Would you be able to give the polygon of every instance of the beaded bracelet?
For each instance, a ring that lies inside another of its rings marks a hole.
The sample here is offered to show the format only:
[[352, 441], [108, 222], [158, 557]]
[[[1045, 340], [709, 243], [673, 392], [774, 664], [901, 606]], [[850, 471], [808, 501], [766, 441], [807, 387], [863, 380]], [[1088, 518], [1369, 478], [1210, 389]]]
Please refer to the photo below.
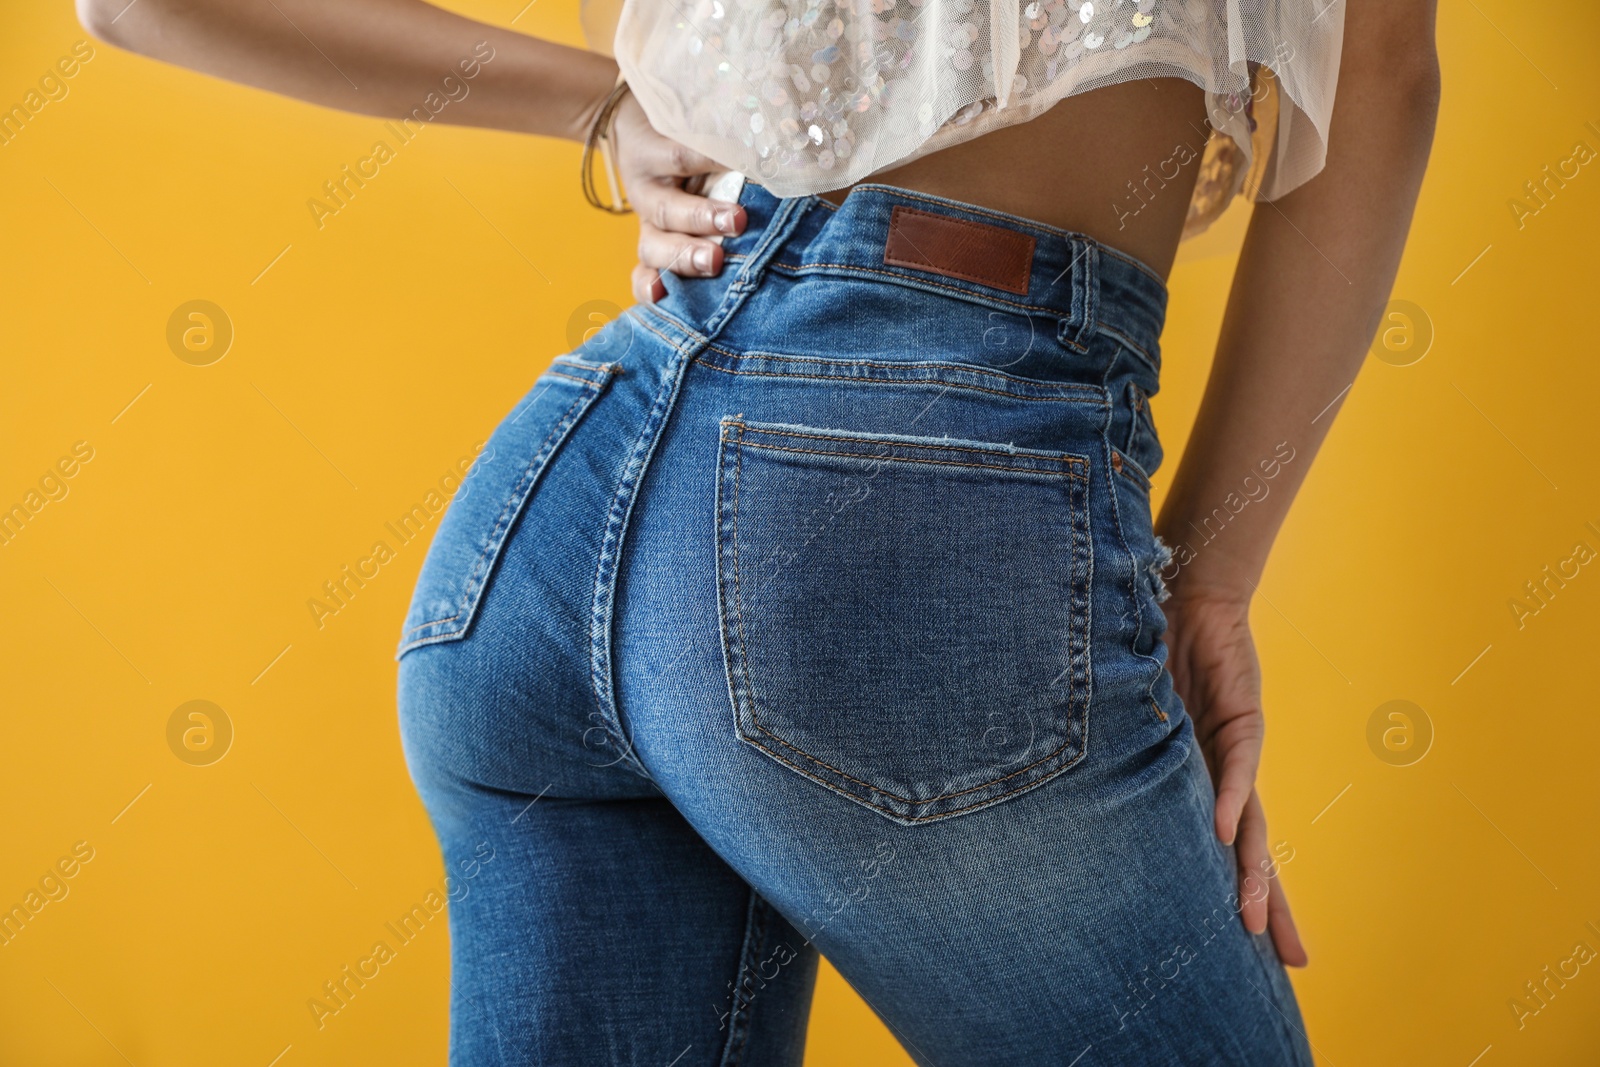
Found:
[[[601, 106], [586, 136], [581, 165], [582, 186], [585, 197], [592, 206], [614, 214], [630, 214], [632, 209], [619, 189], [613, 158], [615, 141], [614, 126], [615, 113], [622, 98], [629, 88], [620, 71], [616, 84]], [[611, 197], [610, 204], [600, 200], [595, 186], [592, 161], [596, 146], [599, 147]]]

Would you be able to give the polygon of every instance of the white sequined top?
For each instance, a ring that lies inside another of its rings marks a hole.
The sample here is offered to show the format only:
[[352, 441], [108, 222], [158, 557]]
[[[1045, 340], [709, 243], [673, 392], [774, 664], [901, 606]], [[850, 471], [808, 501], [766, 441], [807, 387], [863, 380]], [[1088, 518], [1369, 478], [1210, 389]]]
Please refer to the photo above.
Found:
[[1205, 89], [1211, 128], [1153, 165], [1156, 174], [1203, 156], [1185, 236], [1200, 232], [1240, 190], [1255, 199], [1275, 199], [1315, 175], [1323, 167], [1343, 36], [1344, 0], [623, 0], [582, 0], [584, 23], [592, 43], [613, 54], [650, 121], [660, 132], [754, 179], [781, 197], [831, 191], [996, 128], [1025, 121], [1070, 95], [1138, 78], [1182, 77]]

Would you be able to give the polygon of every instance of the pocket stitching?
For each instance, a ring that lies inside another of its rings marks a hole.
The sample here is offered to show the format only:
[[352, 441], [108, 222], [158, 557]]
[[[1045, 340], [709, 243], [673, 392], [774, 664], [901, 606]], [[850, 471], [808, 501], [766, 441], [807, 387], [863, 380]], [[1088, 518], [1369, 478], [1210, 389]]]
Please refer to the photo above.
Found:
[[[1038, 450], [1011, 450], [999, 447], [988, 449], [939, 442], [935, 440], [913, 441], [884, 437], [869, 437], [756, 427], [755, 433], [778, 437], [839, 441], [847, 443], [878, 443], [889, 446], [955, 451], [981, 456], [1024, 456], [1046, 461], [1065, 463], [1074, 466], [1087, 466], [1087, 459], [1076, 455]], [[993, 464], [960, 464], [950, 461], [923, 458], [894, 456], [887, 459], [909, 462], [944, 463], [1029, 472], [1052, 473], [1040, 468], [1021, 468], [1003, 467]], [[747, 424], [730, 419], [728, 424], [740, 426], [738, 446], [801, 452], [815, 451], [798, 448], [770, 445], [747, 444], [743, 439]], [[815, 454], [855, 456], [859, 458], [879, 459], [883, 457], [824, 451], [816, 451]], [[1074, 477], [1084, 477], [1078, 471], [1068, 472]]]
[[[919, 463], [931, 465], [955, 466], [1065, 477], [1084, 478], [1081, 473], [1074, 471], [1056, 472], [1041, 468], [1004, 466], [986, 463], [972, 463], [950, 460], [893, 456], [886, 457], [839, 451], [801, 448], [792, 446], [758, 444], [743, 441], [741, 433], [739, 448], [757, 448], [781, 452], [867, 459], [877, 459], [892, 462]], [[944, 447], [940, 446], [915, 446], [920, 447]], [[853, 439], [839, 438], [848, 441]], [[1081, 462], [1075, 459], [1071, 462]]]
[[[734, 577], [733, 607], [737, 632], [737, 653], [745, 698], [742, 703], [734, 692], [736, 730], [740, 738], [811, 780], [835, 792], [904, 822], [928, 822], [984, 808], [1016, 793], [1040, 785], [1075, 765], [1087, 754], [1088, 702], [1084, 694], [1087, 681], [1080, 669], [1074, 672], [1075, 687], [1067, 710], [1079, 723], [1079, 752], [1040, 778], [991, 797], [977, 805], [928, 815], [903, 815], [870, 799], [854, 796], [812, 773], [745, 730], [745, 717], [756, 730], [812, 763], [877, 794], [914, 808], [984, 790], [1048, 763], [1073, 746], [1071, 737], [1055, 750], [1007, 775], [961, 790], [921, 800], [901, 796], [852, 775], [804, 751], [761, 725], [756, 715], [758, 700], [750, 674], [743, 614], [738, 525], [744, 447], [822, 455], [874, 459], [886, 457], [749, 443], [745, 439], [746, 424], [731, 420], [725, 426], [737, 432], [723, 437], [724, 448], [731, 445], [734, 452], [731, 555]], [[887, 457], [891, 461], [974, 467], [1044, 474], [1079, 481], [1081, 491], [1087, 486], [1088, 476], [1076, 470], [1052, 471], [1040, 468], [1018, 468], [940, 460]], [[1073, 616], [1088, 618], [1089, 605], [1077, 603], [1088, 597], [1084, 586], [1088, 579], [1074, 567], [1071, 589]], [[759, 429], [757, 433], [848, 442], [867, 440], [845, 436]], [[1068, 657], [1075, 660], [1079, 652], [1087, 654], [1091, 639], [1074, 629], [1068, 632]], [[1085, 521], [1073, 522], [1074, 564], [1082, 557]], [[1072, 466], [1088, 466], [1086, 458], [1068, 455], [1038, 454], [1040, 459], [1057, 459]], [[941, 444], [914, 445], [904, 442], [885, 442], [917, 447], [943, 448], [983, 455], [981, 450]], [[1087, 500], [1073, 512], [1086, 514]]]
[[[725, 374], [833, 382], [845, 379], [854, 382], [873, 384], [922, 385], [981, 392], [1023, 401], [1091, 404], [1103, 407], [1109, 406], [1102, 390], [1076, 383], [1041, 383], [1059, 387], [1058, 391], [1047, 395], [1037, 395], [1025, 392], [992, 388], [974, 383], [958, 381], [935, 373], [924, 377], [829, 374], [805, 374], [780, 370], [746, 370], [722, 365], [701, 354], [694, 357], [696, 363]], [[813, 360], [760, 352], [738, 353], [708, 345], [727, 358], [738, 360], [781, 360], [809, 363], [823, 369], [835, 361]], [[958, 373], [994, 374], [977, 367], [954, 364], [942, 365]], [[913, 364], [879, 364], [862, 361], [850, 361], [844, 366], [899, 367]]]
[[484, 578], [487, 560], [498, 555], [498, 542], [511, 514], [519, 512], [525, 500], [526, 488], [531, 475], [542, 468], [555, 438], [569, 428], [576, 408], [601, 390], [597, 383], [552, 371], [544, 373], [580, 382], [584, 388], [553, 426], [546, 438], [532, 456], [506, 501], [490, 532], [487, 543], [470, 569], [455, 615], [418, 624], [403, 632], [401, 654], [405, 652], [412, 636], [427, 628], [455, 621], [466, 614], [473, 594]]

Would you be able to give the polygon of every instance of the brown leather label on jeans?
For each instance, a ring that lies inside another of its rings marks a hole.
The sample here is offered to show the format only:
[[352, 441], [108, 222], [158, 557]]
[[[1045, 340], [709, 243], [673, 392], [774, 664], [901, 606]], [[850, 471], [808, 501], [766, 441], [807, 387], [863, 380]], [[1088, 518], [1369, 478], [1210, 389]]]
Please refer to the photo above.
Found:
[[893, 209], [883, 258], [886, 264], [913, 267], [944, 276], [973, 281], [1022, 295], [1028, 294], [1036, 239], [1016, 230], [923, 211], [897, 204]]

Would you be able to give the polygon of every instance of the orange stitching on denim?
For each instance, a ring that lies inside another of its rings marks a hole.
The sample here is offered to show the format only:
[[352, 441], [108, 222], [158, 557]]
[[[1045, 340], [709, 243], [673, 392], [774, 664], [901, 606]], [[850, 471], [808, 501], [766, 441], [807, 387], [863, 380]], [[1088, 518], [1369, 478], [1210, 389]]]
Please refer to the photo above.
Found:
[[996, 464], [962, 462], [951, 460], [897, 456], [886, 456], [816, 449], [795, 448], [791, 446], [767, 445], [745, 442], [741, 439], [740, 448], [755, 448], [792, 453], [867, 459], [881, 459], [899, 462], [965, 467], [971, 468], [1052, 475], [1084, 479], [1086, 475], [1073, 471], [1054, 471], [1044, 468], [1003, 466]]
[[1151, 485], [1148, 479], [1134, 462], [1119, 450], [1113, 448], [1112, 452], [1116, 461], [1113, 465], [1116, 472], [1130, 478], [1137, 485], [1142, 489], [1149, 490]]
[[[561, 365], [595, 372], [604, 376], [601, 381], [606, 377], [623, 373], [623, 367], [619, 361], [596, 363], [584, 360], [573, 352], [559, 354], [553, 358], [552, 366]], [[591, 384], [599, 385], [601, 383], [591, 380]]]
[[775, 268], [781, 268], [796, 272], [803, 272], [818, 268], [833, 268], [875, 275], [923, 284], [948, 291], [1008, 305], [1019, 309], [1035, 311], [1044, 314], [1062, 315], [1064, 310], [1006, 300], [988, 293], [976, 293], [959, 287], [949, 286], [905, 273], [879, 270], [844, 263], [822, 262], [795, 264], [774, 260], [768, 266]]
[[413, 633], [421, 629], [438, 624], [452, 621], [461, 616], [459, 610], [455, 615], [419, 624], [406, 633]]
[[745, 699], [748, 705], [750, 720], [758, 729], [762, 728], [756, 718], [756, 696], [749, 670], [749, 661], [744, 623], [738, 530], [739, 504], [742, 482], [743, 431], [745, 426], [740, 422], [737, 438], [734, 444], [736, 462], [734, 476], [735, 492], [733, 506], [733, 550], [735, 589], [735, 609], [739, 635], [739, 654], [740, 668], [745, 680]]
[[480, 554], [468, 574], [469, 591], [463, 593], [456, 614], [444, 619], [435, 620], [409, 628], [402, 635], [402, 643], [406, 642], [411, 636], [428, 627], [454, 621], [465, 613], [467, 601], [471, 595], [470, 587], [479, 580], [478, 575], [491, 553], [497, 553], [497, 547], [493, 544], [512, 507], [514, 501], [527, 495], [521, 489], [521, 481], [528, 479], [536, 464], [542, 469], [545, 454], [556, 435], [567, 426], [576, 408], [581, 404], [598, 396], [598, 386], [594, 386], [588, 394], [580, 393], [552, 428], [546, 438], [532, 456], [511, 498], [507, 500], [491, 531], [490, 543]]
[[[1086, 747], [1068, 761], [1041, 778], [1028, 782], [984, 800], [975, 805], [929, 815], [911, 816], [901, 815], [891, 809], [864, 799], [851, 797], [873, 808], [903, 821], [913, 823], [930, 822], [952, 817], [996, 803], [1007, 797], [1045, 783], [1051, 778], [1067, 770], [1081, 759], [1086, 751]], [[745, 741], [801, 775], [839, 794], [850, 797], [835, 784], [817, 776], [748, 735], [741, 735]], [[878, 793], [889, 796], [881, 790], [873, 789]]]
[[855, 782], [885, 796], [911, 804], [930, 804], [936, 801], [954, 798], [985, 789], [1025, 773], [1057, 756], [1072, 745], [1071, 739], [1033, 763], [1002, 777], [985, 782], [973, 787], [921, 800], [900, 796], [880, 787], [854, 777], [793, 745], [756, 722], [756, 727], [774, 740], [804, 757], [850, 781]]
[[573, 375], [566, 374], [555, 370], [546, 370], [541, 377], [550, 376], [562, 378], [579, 383], [593, 389], [598, 389], [600, 385], [592, 380]]
[[1113, 337], [1126, 346], [1133, 350], [1149, 365], [1159, 373], [1160, 369], [1160, 359], [1146, 351], [1142, 346], [1114, 327], [1097, 320], [1095, 325], [1098, 330]]
[[843, 375], [812, 375], [796, 374], [783, 371], [762, 371], [738, 370], [717, 365], [696, 355], [695, 362], [720, 372], [736, 375], [775, 377], [834, 382], [851, 382], [929, 385], [983, 392], [1026, 402], [1040, 402], [1097, 403], [1101, 406], [1110, 406], [1102, 399], [1092, 401], [1070, 396], [1029, 396], [993, 389], [978, 385], [951, 381], [941, 378], [928, 378], [924, 379], [879, 377], [873, 378]]
[[[693, 332], [682, 326], [688, 334], [683, 340], [675, 340], [650, 323], [645, 313], [634, 316], [638, 323], [661, 339], [675, 352], [681, 353], [697, 337]], [[649, 310], [666, 319], [666, 314], [649, 305], [641, 305]], [[674, 320], [668, 319], [676, 326], [680, 325]]]
[[[925, 363], [895, 363], [866, 360], [831, 361], [822, 358], [784, 355], [766, 352], [738, 352], [710, 342], [703, 346], [734, 359], [748, 359], [806, 363], [822, 366], [837, 364], [849, 367], [869, 366], [890, 369], [910, 367], [916, 368], [927, 367]], [[1025, 386], [1039, 385], [1088, 393], [1103, 403], [1107, 403], [1104, 390], [1099, 387], [1078, 383], [1054, 383], [1022, 378], [989, 369], [962, 364], [940, 362], [932, 369], [950, 369], [958, 372], [985, 376]], [[1056, 397], [1045, 397], [1041, 399], [1059, 399]]]
[[[842, 441], [853, 443], [958, 451], [978, 455], [1026, 456], [1046, 460], [1086, 465], [1086, 458], [1064, 453], [1048, 453], [1036, 450], [1014, 451], [999, 447], [987, 448], [929, 442], [901, 441], [841, 434], [818, 433], [758, 426], [748, 426], [744, 423], [737, 423], [741, 428], [740, 440], [743, 444], [743, 429], [748, 428], [751, 432], [773, 436]], [[1032, 469], [1028, 468], [996, 468], [1001, 469]], [[776, 446], [751, 446], [772, 448]], [[927, 462], [943, 462], [935, 460]]]

